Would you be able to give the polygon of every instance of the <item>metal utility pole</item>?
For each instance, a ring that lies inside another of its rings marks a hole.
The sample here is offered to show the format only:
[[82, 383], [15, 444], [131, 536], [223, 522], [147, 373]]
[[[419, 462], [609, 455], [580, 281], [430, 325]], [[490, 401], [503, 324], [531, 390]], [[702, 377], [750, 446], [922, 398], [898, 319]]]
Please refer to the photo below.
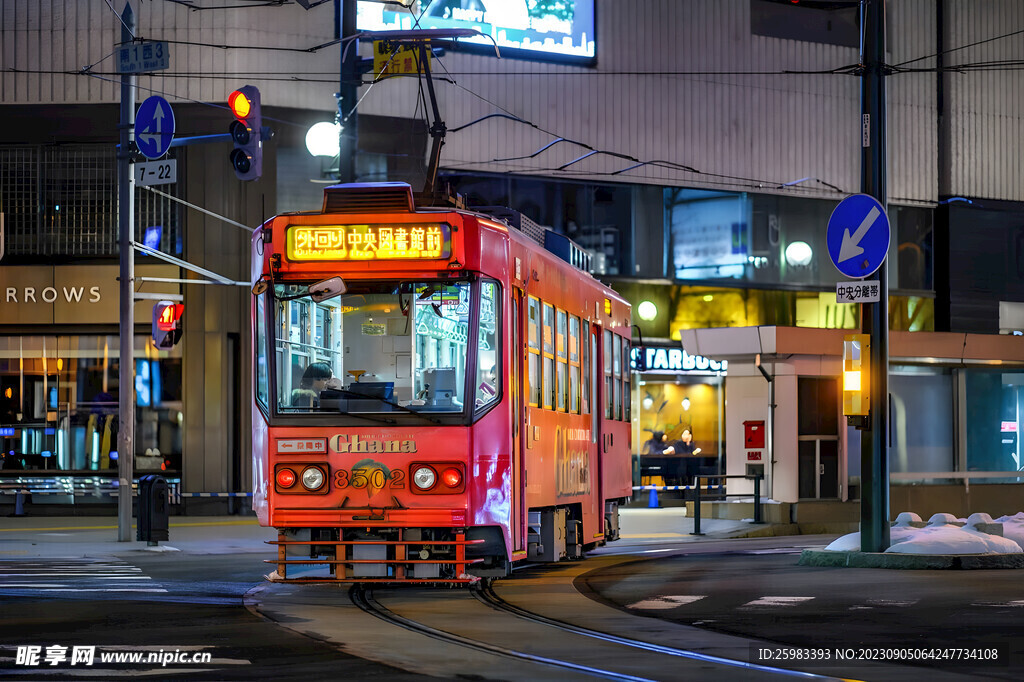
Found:
[[[865, 552], [882, 552], [890, 546], [889, 519], [889, 473], [888, 438], [889, 420], [888, 373], [889, 351], [887, 260], [877, 271], [880, 289], [879, 302], [863, 304], [863, 332], [871, 336], [870, 361], [870, 426], [862, 432], [861, 455], [861, 549]], [[862, 192], [873, 196], [883, 207], [887, 206], [886, 176], [885, 17], [885, 0], [863, 0], [861, 5], [862, 51]]]
[[338, 102], [339, 120], [341, 127], [339, 143], [339, 183], [350, 183], [355, 181], [355, 159], [358, 142], [358, 113], [354, 111], [358, 99], [359, 67], [358, 41], [348, 39], [357, 34], [357, 4], [355, 0], [336, 0], [337, 29], [342, 40]]
[[[133, 481], [135, 413], [134, 390], [134, 294], [133, 290], [134, 272], [133, 234], [134, 216], [134, 184], [130, 168], [135, 109], [135, 75], [121, 74], [120, 127], [120, 142], [117, 154], [118, 166], [118, 192], [120, 315], [119, 332], [119, 424], [117, 444], [118, 488], [118, 541], [123, 542], [132, 540], [132, 485]], [[121, 43], [129, 43], [134, 39], [135, 19], [130, 5], [127, 1], [122, 16]]]

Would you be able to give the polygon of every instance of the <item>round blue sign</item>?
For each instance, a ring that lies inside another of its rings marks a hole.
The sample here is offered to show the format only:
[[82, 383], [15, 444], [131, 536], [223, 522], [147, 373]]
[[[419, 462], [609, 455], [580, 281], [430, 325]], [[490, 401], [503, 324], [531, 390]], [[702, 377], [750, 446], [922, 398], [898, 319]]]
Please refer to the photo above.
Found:
[[157, 96], [151, 96], [144, 101], [138, 110], [135, 123], [135, 138], [136, 146], [143, 155], [150, 159], [157, 159], [163, 156], [169, 148], [174, 135], [175, 123], [173, 112], [169, 104], [164, 98]]
[[834, 210], [829, 220], [827, 228], [827, 246], [832, 262], [841, 273], [852, 278], [865, 278], [876, 272], [885, 260], [890, 244], [891, 233], [889, 221], [884, 207], [872, 195], [858, 194], [843, 199]]

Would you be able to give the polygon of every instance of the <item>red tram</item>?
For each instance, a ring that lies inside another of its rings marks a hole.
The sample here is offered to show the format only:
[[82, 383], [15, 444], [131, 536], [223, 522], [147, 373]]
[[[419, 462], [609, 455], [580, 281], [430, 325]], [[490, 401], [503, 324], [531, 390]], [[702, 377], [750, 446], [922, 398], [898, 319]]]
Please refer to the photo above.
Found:
[[630, 313], [628, 303], [585, 271], [586, 253], [570, 241], [510, 211], [503, 219], [453, 207], [417, 207], [410, 187], [403, 183], [337, 185], [326, 189], [323, 212], [277, 215], [255, 233], [253, 243], [253, 505], [261, 524], [278, 529], [276, 580], [314, 581], [468, 583], [484, 576], [505, 577], [516, 562], [582, 558], [585, 551], [618, 538], [618, 508], [631, 492], [629, 359]]

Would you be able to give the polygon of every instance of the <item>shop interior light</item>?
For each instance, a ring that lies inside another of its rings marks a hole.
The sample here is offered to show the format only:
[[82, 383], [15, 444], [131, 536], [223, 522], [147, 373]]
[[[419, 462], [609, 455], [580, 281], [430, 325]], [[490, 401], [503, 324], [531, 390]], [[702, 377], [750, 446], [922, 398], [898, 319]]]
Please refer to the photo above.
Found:
[[813, 252], [811, 246], [803, 241], [793, 241], [785, 248], [785, 258], [787, 263], [792, 267], [800, 267], [809, 265], [813, 256]]
[[652, 321], [657, 318], [658, 311], [656, 305], [650, 301], [644, 300], [639, 305], [637, 309], [638, 315], [643, 321]]

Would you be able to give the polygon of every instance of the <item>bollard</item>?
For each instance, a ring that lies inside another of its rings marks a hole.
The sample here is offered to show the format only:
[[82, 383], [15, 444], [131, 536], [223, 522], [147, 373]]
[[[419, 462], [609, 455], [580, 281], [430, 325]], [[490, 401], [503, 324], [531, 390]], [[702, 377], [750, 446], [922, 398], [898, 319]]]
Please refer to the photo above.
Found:
[[651, 486], [649, 494], [648, 508], [660, 508], [660, 504], [658, 499], [657, 490], [657, 486]]
[[755, 475], [754, 480], [754, 524], [759, 524], [763, 523], [761, 516], [760, 481], [762, 476], [758, 475]]
[[156, 546], [160, 540], [165, 541], [169, 539], [169, 527], [167, 500], [167, 483], [164, 477], [156, 475], [148, 475], [139, 478], [138, 497], [137, 528], [137, 541], [147, 541], [148, 546]]
[[15, 499], [15, 511], [13, 516], [18, 517], [25, 516], [25, 503], [26, 497], [30, 492], [26, 490], [20, 490], [16, 492]]
[[692, 535], [703, 535], [700, 529], [701, 519], [701, 488], [698, 480], [697, 484], [694, 488], [695, 495], [694, 496], [694, 527]]

